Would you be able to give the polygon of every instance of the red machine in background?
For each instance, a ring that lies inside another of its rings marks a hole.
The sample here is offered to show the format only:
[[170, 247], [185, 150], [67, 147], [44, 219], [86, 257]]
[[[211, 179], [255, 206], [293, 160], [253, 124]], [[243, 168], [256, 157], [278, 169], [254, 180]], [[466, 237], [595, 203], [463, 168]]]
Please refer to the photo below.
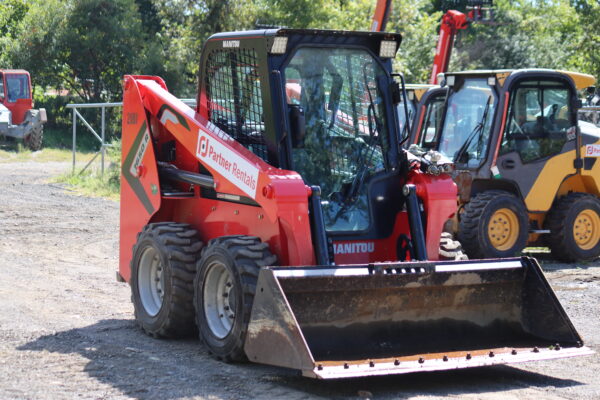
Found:
[[23, 140], [25, 146], [32, 150], [40, 150], [42, 143], [43, 129], [43, 125], [46, 121], [46, 109], [32, 110], [33, 105], [30, 75], [26, 70], [18, 70], [0, 69], [0, 136], [12, 137]]
[[[492, 6], [493, 1], [468, 1], [467, 14], [456, 10], [448, 10], [442, 18], [436, 50], [433, 62], [429, 84], [438, 84], [437, 77], [439, 73], [447, 72], [450, 58], [455, 38], [458, 31], [467, 28], [472, 22], [485, 23], [491, 21], [493, 17]], [[371, 31], [384, 31], [391, 11], [392, 4], [392, 0], [378, 0], [371, 27]]]

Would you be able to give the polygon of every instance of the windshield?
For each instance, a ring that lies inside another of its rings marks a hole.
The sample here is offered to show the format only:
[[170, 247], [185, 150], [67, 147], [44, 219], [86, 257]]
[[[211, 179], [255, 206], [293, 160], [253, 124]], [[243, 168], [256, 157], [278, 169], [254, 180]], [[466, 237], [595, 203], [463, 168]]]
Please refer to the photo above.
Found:
[[451, 159], [457, 164], [464, 164], [468, 167], [478, 167], [483, 161], [486, 155], [496, 102], [495, 94], [487, 82], [487, 77], [478, 79], [466, 79], [457, 91], [450, 91], [443, 127], [438, 140], [438, 151]]
[[19, 99], [29, 99], [29, 87], [27, 75], [6, 74], [6, 78], [8, 97], [8, 102], [15, 102]]
[[330, 231], [358, 231], [367, 229], [370, 225], [366, 185], [373, 173], [384, 169], [384, 150], [388, 148], [384, 102], [378, 81], [386, 78], [386, 72], [367, 51], [359, 49], [307, 48], [297, 50], [285, 70], [286, 94], [289, 107], [300, 107], [304, 113], [304, 136], [300, 142], [295, 144], [292, 153], [294, 168], [309, 185], [317, 185], [321, 187], [326, 228]]

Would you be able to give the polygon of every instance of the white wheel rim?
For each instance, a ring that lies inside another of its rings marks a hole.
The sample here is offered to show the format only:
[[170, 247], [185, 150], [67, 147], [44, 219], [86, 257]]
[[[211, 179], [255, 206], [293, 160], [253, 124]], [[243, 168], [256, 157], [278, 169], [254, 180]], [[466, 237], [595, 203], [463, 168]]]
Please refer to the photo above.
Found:
[[231, 332], [235, 318], [235, 306], [236, 300], [232, 282], [232, 277], [229, 271], [221, 261], [214, 261], [209, 264], [203, 287], [203, 302], [204, 314], [209, 328], [215, 337], [222, 339], [224, 338]]
[[163, 303], [164, 289], [164, 281], [163, 268], [158, 251], [153, 246], [149, 246], [144, 249], [140, 258], [138, 269], [138, 289], [142, 305], [147, 314], [152, 317], [157, 315]]

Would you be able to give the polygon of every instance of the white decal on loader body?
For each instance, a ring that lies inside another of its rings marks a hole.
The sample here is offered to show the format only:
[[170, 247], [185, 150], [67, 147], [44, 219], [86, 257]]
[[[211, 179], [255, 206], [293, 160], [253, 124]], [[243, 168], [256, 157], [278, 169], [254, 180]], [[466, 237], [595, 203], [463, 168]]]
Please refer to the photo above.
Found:
[[600, 157], [600, 145], [598, 144], [591, 144], [585, 146], [585, 156], [588, 157]]
[[150, 137], [149, 130], [146, 128], [142, 139], [138, 148], [133, 162], [130, 168], [130, 172], [133, 177], [138, 177], [139, 173], [138, 170], [141, 164], [149, 142], [150, 142]]
[[219, 141], [200, 130], [199, 132], [197, 150], [197, 157], [231, 182], [241, 190], [254, 199], [256, 194], [259, 171], [257, 167], [252, 164], [229, 149]]
[[347, 254], [368, 253], [372, 253], [375, 249], [374, 242], [356, 242], [352, 243], [334, 243], [334, 254]]

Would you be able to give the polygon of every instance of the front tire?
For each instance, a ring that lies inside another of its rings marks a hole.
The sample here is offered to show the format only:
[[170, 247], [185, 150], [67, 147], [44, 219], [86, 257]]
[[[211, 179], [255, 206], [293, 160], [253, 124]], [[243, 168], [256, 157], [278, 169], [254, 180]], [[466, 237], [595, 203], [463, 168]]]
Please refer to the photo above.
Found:
[[32, 151], [36, 151], [40, 150], [42, 146], [43, 136], [43, 126], [39, 125], [30, 132], [24, 139], [24, 145]]
[[195, 285], [194, 303], [196, 311], [196, 321], [199, 331], [199, 335], [211, 354], [220, 360], [228, 362], [245, 361], [244, 345], [253, 303], [260, 267], [276, 265], [277, 258], [270, 252], [267, 244], [261, 242], [259, 238], [247, 236], [226, 236], [211, 240], [205, 249], [198, 264]]
[[528, 235], [528, 214], [522, 201], [508, 192], [497, 190], [490, 190], [476, 194], [465, 206], [464, 211], [460, 216], [459, 233], [458, 238], [470, 259], [485, 258], [498, 258], [514, 256], [526, 246]]
[[592, 260], [600, 256], [600, 201], [593, 195], [582, 193], [570, 193], [557, 201], [548, 215], [546, 226], [551, 232], [547, 239], [553, 258], [566, 262], [583, 261]]
[[182, 337], [194, 335], [195, 331], [193, 300], [193, 281], [195, 273], [195, 265], [203, 245], [199, 239], [197, 231], [187, 224], [166, 222], [146, 225], [140, 234], [134, 247], [131, 265], [131, 287], [136, 321], [146, 333], [154, 337]]

